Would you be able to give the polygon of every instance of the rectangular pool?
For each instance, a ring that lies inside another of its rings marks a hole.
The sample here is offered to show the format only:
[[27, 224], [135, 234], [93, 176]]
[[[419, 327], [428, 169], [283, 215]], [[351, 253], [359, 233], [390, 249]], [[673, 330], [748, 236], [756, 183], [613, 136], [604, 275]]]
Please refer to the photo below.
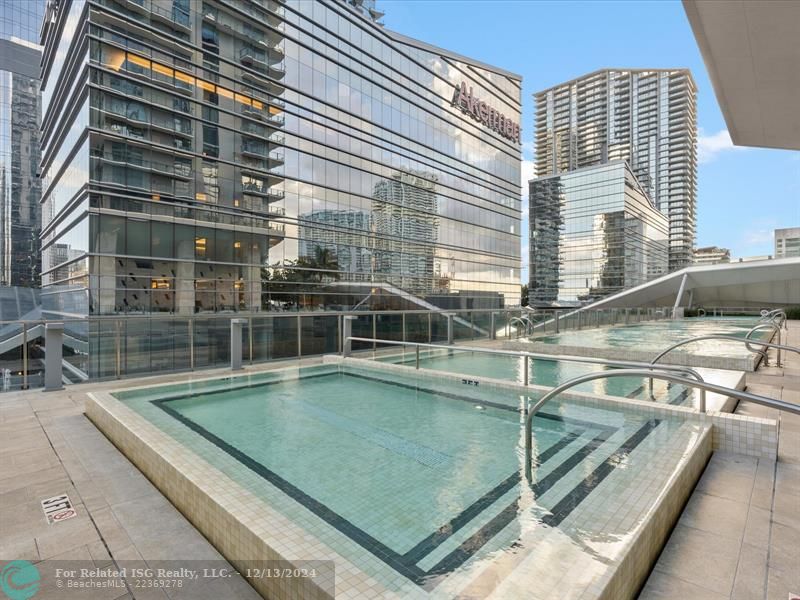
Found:
[[[524, 380], [524, 358], [460, 350], [455, 346], [451, 348], [420, 350], [420, 368], [429, 369], [480, 377], [499, 379], [522, 384]], [[529, 383], [546, 387], [555, 387], [578, 376], [606, 371], [612, 368], [600, 365], [559, 360], [538, 359], [528, 358], [529, 374]], [[645, 400], [650, 399], [646, 378], [616, 377], [586, 382], [575, 386], [574, 390], [597, 394]], [[696, 402], [692, 391], [681, 385], [654, 380], [653, 394], [656, 401], [670, 404], [692, 406]], [[416, 362], [414, 351], [412, 347], [404, 352], [376, 357], [378, 361], [414, 366]]]
[[[558, 354], [570, 354], [617, 358], [649, 362], [663, 350], [674, 344], [694, 337], [708, 335], [724, 335], [744, 338], [747, 333], [759, 320], [754, 317], [735, 318], [697, 318], [656, 321], [627, 325], [617, 325], [536, 335], [528, 340], [521, 340], [509, 345], [520, 348], [528, 347], [531, 351]], [[742, 343], [726, 340], [704, 340], [678, 348], [662, 359], [665, 364], [679, 364], [712, 368], [722, 368], [753, 371], [756, 365], [756, 355]], [[771, 331], [765, 329], [753, 333], [754, 340], [768, 340], [772, 335]]]
[[[656, 417], [606, 405], [591, 406], [568, 400], [555, 400], [534, 418], [534, 482], [523, 482], [523, 407], [536, 397], [509, 391], [469, 389], [450, 382], [416, 381], [410, 377], [349, 365], [324, 365], [113, 393], [113, 398], [230, 480], [228, 487], [242, 489], [284, 517], [299, 532], [291, 536], [273, 519], [260, 521], [259, 531], [293, 559], [337, 559], [337, 594], [353, 583], [339, 569], [346, 562], [374, 585], [372, 597], [394, 595], [414, 598], [523, 594], [529, 598], [572, 597], [612, 584], [615, 574], [645, 530], [650, 531], [652, 514], [686, 467], [694, 473], [678, 492], [688, 494], [711, 448], [708, 426], [674, 417]], [[225, 497], [242, 497], [233, 489], [224, 492]], [[572, 570], [569, 581], [554, 576]], [[192, 471], [192, 464], [183, 460], [183, 470]]]

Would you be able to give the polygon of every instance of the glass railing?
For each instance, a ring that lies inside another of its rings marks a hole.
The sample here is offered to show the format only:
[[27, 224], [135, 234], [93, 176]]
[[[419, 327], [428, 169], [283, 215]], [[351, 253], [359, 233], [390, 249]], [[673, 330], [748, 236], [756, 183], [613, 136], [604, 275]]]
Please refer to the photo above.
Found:
[[[310, 293], [291, 307], [277, 302], [267, 302], [258, 313], [244, 310], [248, 292], [233, 285], [230, 291], [196, 290], [196, 296], [215, 297], [215, 312], [202, 312], [198, 306], [184, 306], [170, 312], [160, 310], [158, 305], [131, 307], [125, 315], [95, 316], [79, 319], [0, 322], [0, 389], [4, 391], [28, 388], [41, 388], [44, 384], [44, 364], [47, 353], [44, 328], [48, 322], [64, 323], [61, 352], [62, 377], [64, 384], [224, 366], [230, 362], [230, 318], [247, 318], [243, 334], [243, 358], [251, 363], [341, 352], [343, 317], [354, 316], [352, 336], [427, 343], [447, 342], [447, 313], [453, 314], [453, 339], [458, 342], [489, 339], [514, 340], [543, 332], [672, 318], [672, 308], [612, 309], [584, 309], [578, 322], [575, 310], [533, 310], [525, 308], [458, 310], [435, 309], [370, 311], [366, 310], [330, 310], [312, 304], [315, 295]], [[172, 280], [154, 280], [151, 296], [174, 293]], [[371, 349], [374, 344], [366, 342], [353, 342], [353, 350]], [[280, 232], [281, 223], [271, 223], [270, 228]], [[736, 309], [717, 310], [723, 314], [737, 313]], [[750, 313], [758, 314], [757, 309], [749, 308]]]

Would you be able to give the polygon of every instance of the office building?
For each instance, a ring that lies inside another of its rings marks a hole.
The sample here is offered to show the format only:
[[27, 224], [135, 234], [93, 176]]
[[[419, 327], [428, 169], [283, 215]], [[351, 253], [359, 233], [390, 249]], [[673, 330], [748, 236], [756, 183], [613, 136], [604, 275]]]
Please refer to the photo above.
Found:
[[726, 248], [722, 248], [715, 246], [708, 247], [697, 248], [694, 253], [694, 265], [710, 265], [715, 264], [728, 263], [731, 261], [730, 250]]
[[692, 264], [695, 237], [697, 160], [696, 87], [690, 72], [684, 69], [603, 69], [536, 93], [536, 176], [545, 177], [618, 160], [627, 160], [638, 180], [657, 208], [669, 217], [669, 270], [676, 270]]
[[42, 52], [37, 44], [39, 28], [44, 10], [44, 0], [7, 0], [0, 5], [0, 286], [40, 287], [41, 262], [39, 238], [41, 226], [41, 186], [38, 174], [40, 158], [39, 129], [41, 121], [41, 107], [39, 85], [39, 65]]
[[669, 223], [667, 217], [655, 207], [625, 160], [619, 160], [531, 180], [529, 193], [530, 211], [530, 265], [529, 306], [576, 306], [598, 300], [663, 275], [667, 272]]
[[331, 282], [374, 280], [409, 286], [435, 300], [437, 269], [447, 271], [447, 296], [495, 298], [495, 305], [519, 303], [520, 139], [520, 76], [397, 34], [377, 24], [373, 16], [340, 0], [302, 1], [251, 0], [190, 2], [186, 0], [105, 0], [101, 3], [66, 0], [49, 4], [43, 32], [43, 136], [44, 222], [42, 238], [45, 261], [43, 299], [49, 315], [175, 315], [348, 307]]
[[800, 256], [800, 227], [788, 228], [775, 229], [774, 234], [774, 239], [775, 245], [774, 254], [775, 258], [783, 258], [796, 257]]

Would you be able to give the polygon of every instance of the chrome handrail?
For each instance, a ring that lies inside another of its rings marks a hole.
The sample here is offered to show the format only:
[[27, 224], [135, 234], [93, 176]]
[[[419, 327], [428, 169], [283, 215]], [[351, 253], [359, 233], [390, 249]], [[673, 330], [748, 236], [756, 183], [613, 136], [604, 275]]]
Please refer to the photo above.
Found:
[[524, 325], [525, 329], [526, 335], [530, 335], [534, 327], [533, 323], [528, 317], [520, 316], [515, 316], [509, 320], [509, 325], [514, 325], [515, 321], [520, 323]]
[[[658, 355], [650, 364], [654, 365], [658, 360], [671, 351], [683, 345], [693, 342], [707, 340], [728, 340], [747, 344], [750, 342], [744, 338], [740, 337], [724, 335], [704, 335], [681, 341], [671, 346]], [[761, 346], [771, 348], [779, 348], [782, 350], [794, 352], [800, 354], [800, 348], [785, 345], [781, 345], [763, 341], [749, 340]], [[756, 350], [750, 350], [759, 353], [762, 351]]]
[[[416, 369], [419, 369], [419, 347], [452, 350], [538, 359], [593, 364], [616, 367], [625, 367], [674, 371], [694, 378], [700, 382], [704, 381], [701, 375], [693, 369], [680, 365], [659, 365], [655, 367], [647, 363], [641, 362], [577, 356], [544, 354], [525, 351], [496, 349], [470, 346], [458, 346], [390, 340], [350, 336], [345, 338], [345, 343], [342, 347], [349, 349], [353, 345], [347, 343], [354, 341], [404, 346], [411, 346], [416, 348]], [[524, 385], [529, 385], [528, 379], [528, 361], [524, 362]], [[699, 400], [704, 404], [705, 402], [704, 391]], [[349, 351], [344, 351], [343, 356], [349, 356]]]
[[774, 323], [777, 319], [781, 322], [777, 324], [779, 328], [780, 326], [787, 330], [786, 320], [787, 322], [787, 316], [784, 309], [774, 309], [768, 312], [766, 309], [761, 311], [761, 321], [768, 321]]
[[[753, 333], [768, 327], [772, 328], [774, 332], [776, 332], [778, 337], [777, 344], [779, 345], [777, 356], [776, 366], [780, 367], [781, 359], [781, 351], [780, 347], [781, 343], [781, 331], [780, 326], [771, 321], [769, 322], [759, 323], [752, 328], [746, 333], [745, 338], [746, 340], [750, 340]], [[765, 365], [769, 364], [767, 352], [763, 348], [760, 350], [755, 350], [751, 347], [749, 341], [746, 344], [747, 349], [752, 352], [757, 352], [761, 354], [764, 360]], [[755, 344], [760, 344], [760, 340], [754, 340]]]
[[579, 384], [597, 379], [615, 377], [652, 377], [707, 391], [713, 392], [784, 411], [800, 414], [800, 405], [795, 404], [705, 382], [700, 382], [664, 372], [654, 373], [652, 371], [636, 369], [622, 369], [595, 373], [577, 377], [554, 388], [541, 397], [528, 411], [525, 422], [525, 478], [530, 482], [532, 478], [531, 464], [532, 452], [532, 420], [536, 413], [549, 401], [564, 391]]

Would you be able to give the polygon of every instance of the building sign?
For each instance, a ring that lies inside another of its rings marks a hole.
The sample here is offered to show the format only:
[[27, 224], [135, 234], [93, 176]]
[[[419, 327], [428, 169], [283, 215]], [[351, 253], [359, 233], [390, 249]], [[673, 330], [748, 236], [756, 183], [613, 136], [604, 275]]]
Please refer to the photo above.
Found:
[[465, 113], [470, 115], [476, 120], [510, 140], [520, 144], [521, 126], [495, 109], [490, 107], [483, 101], [474, 96], [472, 87], [467, 90], [466, 82], [462, 82], [460, 86], [455, 86], [452, 105], [460, 108]]

